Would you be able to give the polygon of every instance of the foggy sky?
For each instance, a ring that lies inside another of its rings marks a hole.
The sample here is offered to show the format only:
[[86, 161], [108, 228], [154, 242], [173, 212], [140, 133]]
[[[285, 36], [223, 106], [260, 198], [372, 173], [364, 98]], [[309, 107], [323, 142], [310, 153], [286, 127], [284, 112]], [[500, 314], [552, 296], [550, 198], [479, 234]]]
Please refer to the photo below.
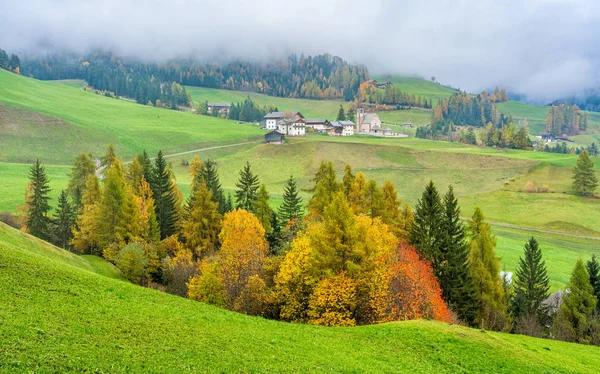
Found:
[[202, 60], [241, 58], [262, 60], [294, 53], [316, 54], [327, 53], [338, 55], [350, 61], [367, 65], [371, 74], [390, 73], [438, 77], [438, 81], [475, 92], [498, 85], [528, 96], [531, 100], [542, 102], [578, 93], [599, 86], [600, 48], [600, 5], [592, 0], [512, 0], [498, 1], [368, 0], [297, 0], [293, 1], [259, 0], [250, 1], [238, 0], [111, 0], [97, 1], [75, 0], [0, 0], [0, 48], [17, 53], [68, 51], [80, 53], [96, 48], [114, 51], [120, 55], [155, 60], [192, 56]]

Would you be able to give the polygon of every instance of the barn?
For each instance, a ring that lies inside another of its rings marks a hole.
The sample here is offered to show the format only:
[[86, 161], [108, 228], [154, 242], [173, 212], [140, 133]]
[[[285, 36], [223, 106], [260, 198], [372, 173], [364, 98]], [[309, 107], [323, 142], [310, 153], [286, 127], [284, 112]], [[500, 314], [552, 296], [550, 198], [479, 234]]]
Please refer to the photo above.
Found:
[[265, 143], [268, 144], [283, 144], [285, 139], [285, 135], [277, 131], [272, 131], [266, 134], [265, 135]]

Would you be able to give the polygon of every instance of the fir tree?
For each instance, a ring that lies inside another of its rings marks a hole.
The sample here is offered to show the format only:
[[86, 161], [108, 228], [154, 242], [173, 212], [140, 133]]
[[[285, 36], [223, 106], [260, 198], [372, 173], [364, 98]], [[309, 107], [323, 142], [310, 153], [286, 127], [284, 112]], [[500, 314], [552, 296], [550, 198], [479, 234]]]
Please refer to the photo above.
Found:
[[443, 213], [443, 207], [437, 190], [432, 181], [429, 182], [416, 206], [413, 224], [409, 233], [409, 243], [415, 246], [422, 256], [431, 262], [435, 272], [438, 273], [440, 267], [443, 233], [442, 221]]
[[179, 211], [177, 205], [177, 195], [171, 180], [172, 175], [167, 163], [162, 154], [162, 151], [159, 151], [155, 163], [153, 176], [149, 182], [153, 193], [153, 197], [155, 201], [156, 213], [156, 217], [159, 225], [161, 236], [161, 240], [172, 235], [176, 232], [176, 228], [179, 217]]
[[594, 254], [591, 259], [586, 264], [586, 268], [589, 274], [590, 282], [593, 288], [595, 296], [597, 300], [597, 309], [600, 313], [600, 263]]
[[595, 309], [598, 301], [594, 295], [594, 290], [589, 280], [589, 275], [581, 259], [579, 259], [576, 264], [572, 272], [563, 301], [559, 309], [553, 324], [553, 328], [555, 335], [564, 340], [586, 343], [590, 342], [589, 330], [588, 329]]
[[258, 219], [265, 231], [267, 233], [271, 232], [271, 218], [273, 211], [269, 204], [269, 195], [265, 185], [261, 184], [257, 195], [257, 199], [254, 201], [252, 210], [254, 214]]
[[220, 214], [225, 214], [225, 199], [222, 187], [219, 178], [218, 172], [216, 168], [216, 162], [209, 159], [203, 162], [198, 174], [196, 176], [196, 182], [203, 181], [206, 185], [208, 189], [212, 192], [212, 197], [215, 202], [219, 204], [218, 210]]
[[271, 231], [267, 233], [267, 240], [269, 244], [270, 253], [273, 255], [277, 255], [281, 246], [282, 241], [282, 237], [281, 226], [277, 216], [274, 211], [271, 214], [270, 221]]
[[226, 201], [225, 199], [225, 204], [223, 209], [225, 213], [230, 212], [234, 210], [234, 206], [233, 199], [231, 193], [232, 192], [229, 192]]
[[68, 200], [66, 191], [62, 190], [58, 200], [58, 205], [54, 217], [54, 221], [56, 241], [56, 245], [62, 248], [66, 249], [69, 245], [72, 236], [72, 232], [75, 221], [75, 212]]
[[336, 120], [338, 121], [342, 121], [346, 120], [346, 117], [344, 109], [342, 105], [340, 103], [340, 108], [338, 112], [338, 114]]
[[532, 237], [525, 245], [524, 250], [524, 257], [519, 258], [519, 266], [515, 274], [514, 289], [515, 296], [512, 303], [512, 311], [515, 318], [525, 316], [538, 315], [541, 317], [544, 312], [542, 302], [548, 297], [549, 285], [549, 280], [545, 263], [542, 259], [542, 252], [536, 239]]
[[236, 183], [237, 190], [236, 191], [236, 207], [239, 209], [244, 209], [248, 211], [252, 211], [253, 205], [257, 198], [257, 193], [259, 186], [259, 178], [252, 173], [250, 162], [247, 162], [243, 169], [239, 171], [240, 177], [238, 183]]
[[47, 214], [50, 209], [49, 202], [50, 199], [48, 195], [51, 190], [49, 186], [49, 181], [44, 167], [37, 158], [36, 162], [31, 166], [29, 175], [30, 183], [30, 193], [28, 201], [26, 201], [26, 220], [25, 220], [27, 232], [36, 237], [46, 240], [50, 240], [50, 225], [51, 221]]
[[594, 165], [590, 158], [587, 150], [584, 150], [580, 155], [576, 166], [573, 171], [573, 182], [572, 189], [585, 196], [588, 196], [593, 194], [598, 185], [598, 180], [594, 171]]
[[469, 268], [468, 261], [469, 248], [466, 241], [466, 234], [464, 226], [460, 218], [460, 208], [453, 192], [453, 187], [449, 186], [443, 202], [442, 235], [442, 245], [441, 258], [439, 262], [440, 266], [436, 273], [443, 293], [443, 298], [462, 321], [470, 324], [474, 322], [477, 309], [477, 303], [475, 291]]
[[281, 221], [285, 224], [291, 220], [295, 218], [301, 217], [303, 212], [302, 199], [299, 195], [296, 181], [291, 174], [290, 177], [286, 182], [284, 186], [283, 201], [282, 205], [278, 209], [279, 217]]
[[146, 151], [144, 149], [143, 153], [138, 155], [137, 157], [138, 161], [142, 168], [142, 172], [144, 177], [146, 181], [152, 185], [152, 182], [154, 178], [154, 168], [150, 159]]

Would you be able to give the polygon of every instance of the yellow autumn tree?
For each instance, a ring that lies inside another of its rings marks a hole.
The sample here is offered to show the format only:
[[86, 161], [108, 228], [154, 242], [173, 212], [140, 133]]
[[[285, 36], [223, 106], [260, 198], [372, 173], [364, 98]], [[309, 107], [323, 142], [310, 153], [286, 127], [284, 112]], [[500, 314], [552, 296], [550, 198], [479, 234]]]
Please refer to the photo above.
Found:
[[356, 283], [343, 272], [339, 275], [323, 279], [315, 289], [310, 298], [309, 309], [309, 323], [317, 325], [332, 326], [353, 326], [357, 324], [354, 318], [354, 312], [357, 302]]
[[221, 245], [218, 258], [220, 277], [226, 293], [226, 306], [231, 310], [236, 300], [252, 276], [261, 274], [268, 251], [268, 245], [265, 239], [265, 232], [257, 218], [246, 210], [237, 209], [228, 213], [224, 217], [222, 228], [219, 238]]

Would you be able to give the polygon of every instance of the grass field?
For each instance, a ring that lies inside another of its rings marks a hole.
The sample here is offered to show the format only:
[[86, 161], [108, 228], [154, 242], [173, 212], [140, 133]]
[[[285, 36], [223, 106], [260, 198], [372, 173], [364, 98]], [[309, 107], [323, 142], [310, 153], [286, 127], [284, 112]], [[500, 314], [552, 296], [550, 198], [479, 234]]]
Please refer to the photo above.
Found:
[[[197, 149], [217, 144], [235, 143], [259, 139], [264, 132], [251, 125], [238, 125], [232, 121], [139, 105], [123, 100], [113, 99], [89, 93], [73, 87], [22, 77], [0, 69], [0, 103], [4, 104], [2, 113], [10, 112], [16, 106], [14, 114], [0, 116], [0, 161], [17, 162], [33, 161], [37, 157], [48, 163], [66, 164], [71, 162], [74, 156], [82, 150], [90, 151], [97, 155], [102, 153], [108, 143], [113, 143], [118, 153], [127, 159], [145, 149], [154, 155], [160, 148], [167, 153]], [[52, 117], [54, 121], [31, 122], [31, 118], [38, 114], [23, 114], [23, 109], [41, 113], [45, 118]]]
[[393, 76], [381, 76], [375, 77], [376, 80], [381, 81], [391, 81], [394, 88], [398, 88], [401, 92], [405, 92], [410, 94], [421, 95], [422, 97], [431, 98], [434, 105], [438, 103], [436, 101], [447, 98], [456, 92], [456, 91], [426, 79], [411, 77], [399, 76], [395, 75]]
[[348, 328], [333, 328], [283, 323], [239, 314], [138, 286], [100, 275], [86, 268], [85, 259], [46, 245], [0, 223], [0, 280], [3, 290], [0, 294], [0, 353], [0, 372], [232, 372], [396, 372], [451, 373], [458, 372], [525, 373], [557, 372], [564, 373], [595, 373], [600, 363], [600, 348], [478, 330], [428, 321], [414, 321]]

